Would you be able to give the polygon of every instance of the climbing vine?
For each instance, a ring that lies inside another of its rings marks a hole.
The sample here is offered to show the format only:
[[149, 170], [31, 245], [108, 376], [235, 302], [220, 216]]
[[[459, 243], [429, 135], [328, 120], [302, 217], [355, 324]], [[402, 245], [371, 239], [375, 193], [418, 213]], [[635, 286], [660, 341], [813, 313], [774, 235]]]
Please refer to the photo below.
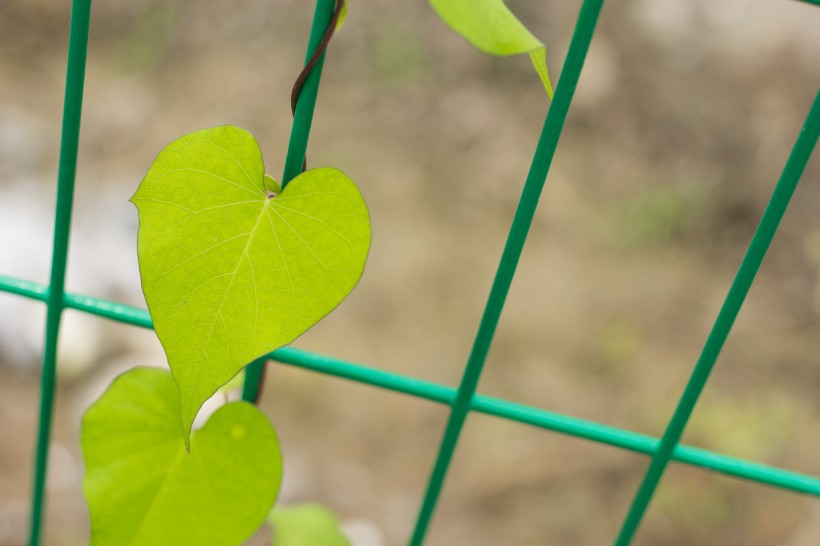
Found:
[[[355, 183], [340, 170], [327, 167], [306, 170], [306, 161], [301, 158], [303, 172], [282, 184], [265, 172], [261, 149], [252, 134], [235, 126], [221, 126], [183, 135], [160, 152], [131, 200], [139, 211], [138, 253], [142, 287], [155, 329], [171, 370], [138, 367], [119, 376], [83, 417], [82, 444], [87, 470], [84, 487], [91, 517], [92, 545], [173, 546], [184, 544], [231, 546], [243, 543], [267, 518], [277, 529], [276, 544], [346, 545], [335, 518], [319, 506], [272, 510], [282, 478], [282, 459], [276, 432], [266, 416], [249, 402], [229, 402], [216, 411], [202, 428], [192, 432], [194, 420], [203, 404], [249, 363], [295, 340], [340, 304], [360, 280], [370, 247], [371, 231], [367, 206]], [[550, 98], [552, 94], [544, 47], [499, 0], [429, 0], [444, 22], [482, 51], [497, 55], [529, 54]], [[302, 87], [346, 14], [345, 2], [338, 0], [330, 24], [294, 86], [291, 104], [295, 113]]]

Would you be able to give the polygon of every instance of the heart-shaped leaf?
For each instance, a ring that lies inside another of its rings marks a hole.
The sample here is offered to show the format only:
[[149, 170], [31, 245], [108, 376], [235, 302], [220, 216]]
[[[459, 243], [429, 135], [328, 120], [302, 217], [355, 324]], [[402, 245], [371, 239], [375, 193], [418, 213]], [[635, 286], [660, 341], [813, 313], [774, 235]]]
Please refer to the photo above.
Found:
[[535, 69], [550, 98], [554, 97], [547, 67], [545, 46], [519, 21], [502, 0], [428, 0], [431, 6], [445, 24], [458, 33], [479, 50], [497, 56], [505, 56], [528, 53]]
[[329, 509], [317, 504], [305, 504], [295, 506], [277, 507], [272, 511], [268, 519], [274, 531], [272, 546], [350, 546], [350, 542], [340, 529], [338, 518]]
[[370, 226], [367, 208], [354, 182], [336, 168], [311, 169], [292, 180], [277, 196], [278, 184], [265, 174], [259, 146], [251, 134], [237, 127], [225, 126], [194, 132], [173, 142], [160, 153], [132, 199], [140, 213], [138, 251], [143, 290], [159, 338], [180, 391], [182, 417], [186, 442], [195, 416], [202, 404], [251, 361], [294, 340], [337, 306], [359, 281], [370, 246]]
[[191, 453], [187, 452], [182, 441], [179, 420], [179, 396], [171, 375], [165, 370], [154, 368], [136, 368], [118, 377], [104, 394], [83, 416], [82, 447], [87, 468], [84, 489], [90, 511], [93, 546], [237, 546], [249, 537], [264, 521], [278, 494], [283, 470], [277, 434], [263, 413], [247, 402], [235, 402], [223, 406], [213, 414], [204, 427], [193, 435]]

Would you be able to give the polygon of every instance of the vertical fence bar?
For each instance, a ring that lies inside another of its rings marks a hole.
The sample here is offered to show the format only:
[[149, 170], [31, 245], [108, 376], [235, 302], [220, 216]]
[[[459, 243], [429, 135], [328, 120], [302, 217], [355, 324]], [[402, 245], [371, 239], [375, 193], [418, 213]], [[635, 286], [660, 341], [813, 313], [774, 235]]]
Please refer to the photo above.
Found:
[[619, 546], [629, 545], [642, 520], [644, 514], [676, 446], [679, 442], [683, 432], [744, 301], [815, 146], [820, 132], [820, 95], [819, 91], [762, 218], [728, 293], [678, 405], [669, 423], [634, 499], [615, 544]]
[[51, 424], [56, 377], [57, 346], [62, 313], [64, 306], [64, 288], [77, 159], [90, 18], [91, 0], [74, 0], [72, 6], [60, 154], [52, 260], [50, 282], [47, 293], [47, 314], [41, 384], [41, 392], [35, 464], [30, 536], [29, 546], [40, 545]]
[[441, 443], [437, 457], [409, 546], [422, 546], [433, 514], [457, 443], [472, 401], [527, 235], [560, 137], [602, 6], [604, 0], [585, 0], [581, 8], [564, 67], [556, 90], [555, 99], [549, 110], [508, 236], [490, 293]]
[[[299, 96], [294, 115], [282, 180], [282, 189], [291, 180], [301, 173], [307, 147], [325, 55], [324, 52], [306, 79]], [[313, 56], [332, 18], [337, 0], [317, 0], [313, 21], [309, 38], [305, 63]], [[254, 401], [259, 391], [266, 359], [258, 359], [246, 367], [246, 376], [243, 388], [243, 400]]]
[[[319, 85], [326, 53], [323, 53], [307, 77], [299, 95], [295, 111], [282, 180], [282, 189], [294, 178], [301, 173], [304, 161], [316, 103]], [[305, 60], [306, 65], [318, 47], [321, 40], [331, 21], [336, 4], [336, 0], [317, 0], [313, 23], [311, 29]]]

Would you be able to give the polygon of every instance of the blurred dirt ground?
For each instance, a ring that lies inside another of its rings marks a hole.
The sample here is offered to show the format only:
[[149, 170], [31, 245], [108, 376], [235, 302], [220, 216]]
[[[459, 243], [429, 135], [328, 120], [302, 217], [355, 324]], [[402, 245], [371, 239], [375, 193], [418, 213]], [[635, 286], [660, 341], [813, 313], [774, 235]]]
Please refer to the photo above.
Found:
[[[820, 83], [820, 8], [792, 0], [638, 0], [607, 3], [479, 389], [483, 393], [648, 434], [662, 433]], [[425, 2], [353, 1], [348, 20], [329, 48], [308, 156], [311, 166], [334, 165], [358, 182], [373, 214], [373, 246], [363, 281], [344, 304], [294, 345], [365, 364], [450, 385], [458, 383], [549, 102], [526, 57], [494, 60], [475, 51], [440, 23]], [[100, 0], [94, 2], [68, 289], [144, 307], [136, 266], [136, 212], [127, 201], [158, 151], [178, 135], [229, 122], [254, 132], [273, 175], [281, 173], [290, 126], [289, 93], [302, 61], [312, 8], [308, 1], [140, 0], [128, 3]], [[684, 438], [688, 444], [820, 476], [820, 156], [815, 153]], [[400, 546], [409, 535], [448, 413], [439, 405], [279, 365], [270, 369], [263, 407], [280, 431], [287, 463], [282, 502], [319, 501], [338, 511], [357, 546]], [[428, 541], [429, 545], [598, 545], [611, 543], [646, 466], [646, 457], [476, 414], [467, 422]], [[48, 272], [69, 11], [68, 2], [55, 0], [0, 1], [0, 272], [44, 282]], [[820, 544], [820, 502], [816, 499], [672, 464], [653, 503], [635, 545], [808, 546]], [[78, 445], [80, 415], [115, 375], [133, 366], [165, 364], [154, 333], [67, 312], [63, 335], [47, 508], [46, 545], [87, 545], [88, 526], [81, 486], [83, 467]], [[0, 546], [25, 544], [38, 394], [38, 363], [44, 312], [38, 304], [0, 293]], [[552, 78], [557, 81], [580, 2], [516, 1], [508, 4], [547, 45]], [[265, 543], [266, 529], [251, 543]]]

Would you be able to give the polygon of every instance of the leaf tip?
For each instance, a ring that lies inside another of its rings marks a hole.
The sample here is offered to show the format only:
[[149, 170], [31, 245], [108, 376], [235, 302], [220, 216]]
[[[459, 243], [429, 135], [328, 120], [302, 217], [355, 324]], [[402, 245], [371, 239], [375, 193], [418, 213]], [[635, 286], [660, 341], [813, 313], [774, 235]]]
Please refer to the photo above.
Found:
[[190, 454], [191, 439], [193, 423], [193, 419], [188, 419], [186, 414], [183, 412], [182, 416], [183, 434], [183, 439], [186, 452]]
[[542, 47], [529, 52], [532, 63], [547, 93], [550, 100], [553, 100], [554, 93], [549, 74], [546, 59], [546, 48]]

